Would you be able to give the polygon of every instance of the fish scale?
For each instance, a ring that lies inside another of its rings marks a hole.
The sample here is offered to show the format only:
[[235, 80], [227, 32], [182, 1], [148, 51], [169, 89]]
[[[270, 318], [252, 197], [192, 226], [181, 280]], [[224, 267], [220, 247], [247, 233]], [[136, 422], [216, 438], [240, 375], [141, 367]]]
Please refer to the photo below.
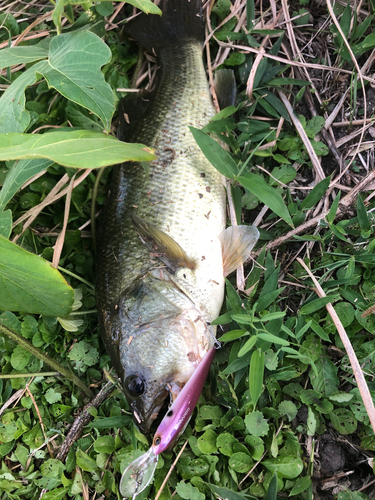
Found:
[[[221, 245], [218, 237], [225, 227], [225, 194], [223, 176], [206, 160], [193, 138], [188, 126], [202, 128], [214, 114], [202, 58], [201, 43], [187, 37], [180, 43], [171, 44], [158, 50], [162, 71], [157, 86], [150, 99], [145, 116], [135, 121], [129, 114], [131, 131], [128, 140], [155, 148], [157, 159], [146, 166], [136, 163], [128, 163], [115, 167], [98, 241], [97, 272], [97, 303], [103, 338], [117, 372], [124, 383], [125, 390], [138, 423], [144, 431], [148, 430], [169, 390], [176, 393], [190, 377], [204, 355], [213, 344], [213, 331], [207, 324], [218, 316], [223, 301], [224, 283]], [[141, 238], [132, 218], [132, 213], [172, 238], [195, 264], [195, 268], [181, 267], [174, 271], [167, 267]], [[145, 386], [144, 393], [138, 398], [129, 393], [127, 379], [137, 375], [137, 387]]]

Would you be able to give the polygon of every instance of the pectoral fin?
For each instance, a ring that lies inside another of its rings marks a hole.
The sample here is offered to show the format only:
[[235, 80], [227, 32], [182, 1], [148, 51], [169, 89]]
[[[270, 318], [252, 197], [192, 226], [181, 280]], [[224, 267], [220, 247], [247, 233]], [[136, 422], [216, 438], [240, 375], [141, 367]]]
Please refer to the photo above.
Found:
[[133, 214], [132, 219], [135, 227], [142, 240], [150, 251], [156, 254], [156, 255], [173, 273], [180, 267], [186, 267], [194, 270], [196, 266], [195, 260], [189, 258], [188, 256], [182, 248], [174, 239], [154, 225]]
[[255, 245], [259, 237], [259, 230], [254, 226], [248, 226], [242, 225], [240, 226], [231, 226], [224, 230], [219, 236], [222, 245], [224, 276], [228, 275], [235, 270], [242, 264], [244, 263], [249, 256], [252, 249]]

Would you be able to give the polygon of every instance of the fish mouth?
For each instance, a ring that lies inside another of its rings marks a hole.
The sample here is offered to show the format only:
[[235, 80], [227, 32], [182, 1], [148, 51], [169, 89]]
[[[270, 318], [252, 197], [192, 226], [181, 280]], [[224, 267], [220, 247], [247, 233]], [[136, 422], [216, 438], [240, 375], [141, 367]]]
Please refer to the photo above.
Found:
[[130, 404], [133, 415], [134, 420], [136, 424], [142, 432], [146, 434], [150, 432], [152, 424], [157, 420], [162, 409], [168, 398], [169, 391], [165, 389], [155, 398], [153, 398], [152, 402], [148, 406], [147, 401], [141, 401], [133, 400]]

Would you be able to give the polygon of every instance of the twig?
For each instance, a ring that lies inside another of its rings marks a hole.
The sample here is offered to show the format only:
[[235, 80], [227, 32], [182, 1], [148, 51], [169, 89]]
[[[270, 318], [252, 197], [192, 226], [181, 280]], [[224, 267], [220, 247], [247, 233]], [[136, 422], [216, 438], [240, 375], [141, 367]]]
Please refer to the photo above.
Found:
[[[336, 327], [349, 358], [357, 384], [374, 433], [375, 431], [375, 407], [369, 390], [362, 370], [351, 343], [343, 326], [336, 312], [331, 303], [326, 304], [326, 308], [332, 319]], [[314, 283], [316, 288], [316, 292], [319, 297], [327, 297], [324, 291], [309, 268], [306, 265], [302, 259], [298, 258], [296, 259], [306, 271]]]
[[188, 442], [188, 440], [186, 440], [180, 451], [177, 456], [175, 460], [171, 466], [159, 490], [155, 498], [155, 500], [158, 500], [170, 476], [179, 459], [183, 452]]
[[74, 442], [78, 439], [81, 434], [83, 429], [88, 423], [93, 416], [88, 412], [92, 408], [98, 409], [103, 402], [107, 399], [114, 388], [114, 384], [111, 382], [107, 382], [94, 399], [85, 406], [81, 414], [76, 418], [71, 427], [68, 434], [65, 439], [61, 446], [59, 451], [56, 457], [59, 460], [64, 461], [68, 453], [70, 448]]
[[336, 122], [332, 123], [332, 127], [343, 127], [352, 126], [363, 125], [363, 123], [370, 123], [374, 124], [375, 122], [375, 118], [367, 118], [366, 120], [362, 119], [358, 120], [346, 121]]

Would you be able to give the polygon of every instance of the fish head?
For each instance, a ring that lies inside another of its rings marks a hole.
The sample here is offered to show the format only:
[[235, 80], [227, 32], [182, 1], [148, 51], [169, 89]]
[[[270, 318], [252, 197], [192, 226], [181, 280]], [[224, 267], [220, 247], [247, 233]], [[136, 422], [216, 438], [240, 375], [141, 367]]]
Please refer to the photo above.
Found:
[[189, 307], [172, 316], [155, 319], [132, 330], [132, 340], [121, 349], [124, 357], [122, 366], [125, 367], [122, 379], [125, 393], [136, 424], [145, 433], [149, 432], [152, 424], [158, 416], [167, 398], [174, 401], [186, 383], [195, 371], [201, 360], [213, 343], [213, 337], [207, 324], [194, 307]]

